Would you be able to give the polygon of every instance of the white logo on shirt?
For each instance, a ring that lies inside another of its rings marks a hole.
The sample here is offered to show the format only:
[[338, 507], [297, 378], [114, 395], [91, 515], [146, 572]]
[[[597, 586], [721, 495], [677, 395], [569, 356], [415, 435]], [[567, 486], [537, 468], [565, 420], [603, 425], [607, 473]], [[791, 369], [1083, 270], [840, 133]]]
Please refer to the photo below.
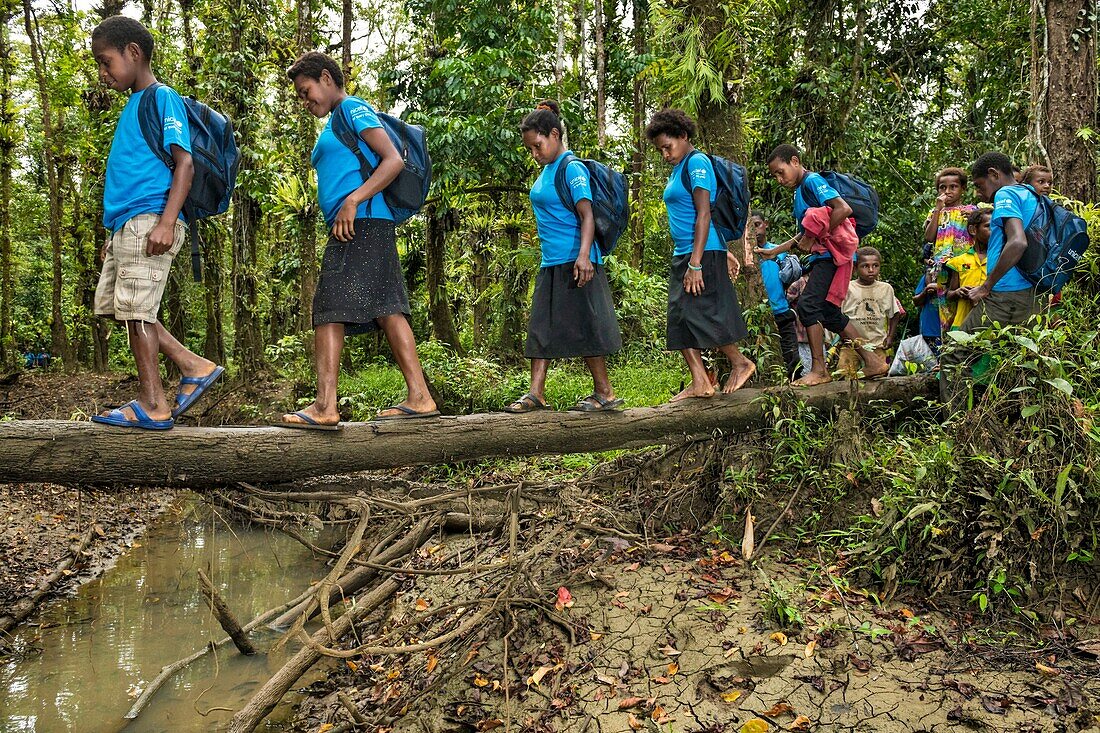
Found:
[[182, 134], [183, 129], [183, 125], [182, 121], [170, 115], [164, 118], [164, 132], [167, 133]]
[[588, 186], [588, 180], [587, 176], [582, 174], [578, 174], [572, 178], [569, 182], [570, 187], [575, 188], [582, 188]]
[[364, 105], [357, 105], [350, 111], [350, 115], [353, 120], [357, 120], [369, 116], [369, 109]]
[[698, 169], [694, 169], [690, 171], [690, 176], [693, 181], [702, 182], [706, 182], [708, 178], [708, 172], [704, 169], [700, 168]]

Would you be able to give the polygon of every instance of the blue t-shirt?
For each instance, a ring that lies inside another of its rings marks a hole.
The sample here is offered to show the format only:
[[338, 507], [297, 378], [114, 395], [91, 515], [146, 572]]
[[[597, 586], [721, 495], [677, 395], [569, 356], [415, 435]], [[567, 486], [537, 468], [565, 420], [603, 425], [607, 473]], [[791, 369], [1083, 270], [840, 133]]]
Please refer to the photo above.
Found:
[[[103, 199], [104, 207], [103, 226], [112, 232], [120, 230], [133, 216], [146, 213], [163, 214], [172, 180], [172, 172], [150, 148], [142, 135], [138, 119], [139, 104], [145, 89], [131, 94], [120, 116], [107, 160]], [[170, 154], [173, 144], [191, 153], [190, 134], [186, 112], [181, 97], [173, 89], [162, 85], [157, 91], [156, 102], [163, 122], [162, 141], [164, 150]]]
[[[941, 325], [939, 312], [939, 308], [933, 297], [929, 297], [921, 308], [919, 315], [920, 331], [921, 335], [927, 338], [941, 338]], [[926, 287], [926, 276], [922, 276], [919, 281], [914, 292], [915, 296], [923, 293]]]
[[[1019, 219], [1025, 228], [1030, 224], [1037, 207], [1038, 199], [1030, 186], [1020, 185], [1009, 185], [999, 189], [994, 196], [990, 227], [991, 235], [988, 243], [987, 276], [992, 273], [1001, 254], [1005, 241], [1004, 221], [1009, 218]], [[1034, 287], [1023, 275], [1017, 267], [1013, 267], [992, 287], [993, 292], [1014, 292]]]
[[[787, 257], [789, 253], [782, 253], [773, 258], [761, 258], [759, 266], [761, 276], [773, 315], [779, 315], [790, 310], [789, 304], [786, 297], [786, 289], [782, 284], [780, 265]], [[763, 245], [763, 249], [774, 249], [778, 244], [771, 242], [767, 242]]]
[[818, 202], [817, 206], [825, 206], [827, 201], [839, 197], [838, 193], [818, 172], [806, 172], [802, 182], [795, 190], [793, 208], [793, 215], [800, 231], [804, 231], [802, 221], [807, 210], [812, 207], [804, 200], [802, 192], [804, 185], [816, 194]]
[[[564, 151], [556, 160], [544, 167], [532, 186], [529, 196], [535, 216], [542, 257], [541, 267], [550, 267], [577, 261], [581, 244], [581, 231], [578, 217], [562, 203], [555, 186], [556, 176], [561, 162], [572, 151]], [[574, 204], [583, 200], [592, 201], [592, 196], [588, 170], [580, 161], [572, 161], [567, 168], [566, 183]], [[591, 261], [598, 265], [601, 261], [598, 245], [593, 242], [591, 249]]]
[[[364, 183], [358, 159], [332, 132], [332, 114], [341, 114], [340, 109], [334, 109], [321, 132], [312, 151], [311, 162], [317, 173], [318, 201], [328, 226], [332, 226], [345, 199]], [[380, 128], [381, 124], [374, 110], [365, 100], [349, 95], [339, 104], [350, 121], [358, 140], [359, 147], [368, 162], [373, 166], [377, 166], [380, 159], [361, 138], [363, 130]], [[360, 204], [355, 218], [372, 218], [392, 221], [394, 217], [384, 200], [384, 195], [380, 192], [369, 200]]]
[[[674, 246], [673, 256], [689, 255], [693, 249], [696, 212], [692, 195], [694, 189], [701, 188], [709, 192], [709, 199], [712, 204], [715, 200], [717, 191], [716, 176], [711, 162], [708, 156], [692, 152], [673, 168], [664, 190], [663, 197], [666, 207], [670, 231]], [[719, 237], [712, 222], [704, 251], [726, 251], [726, 247]], [[682, 170], [687, 165], [692, 191], [685, 189], [682, 179]]]

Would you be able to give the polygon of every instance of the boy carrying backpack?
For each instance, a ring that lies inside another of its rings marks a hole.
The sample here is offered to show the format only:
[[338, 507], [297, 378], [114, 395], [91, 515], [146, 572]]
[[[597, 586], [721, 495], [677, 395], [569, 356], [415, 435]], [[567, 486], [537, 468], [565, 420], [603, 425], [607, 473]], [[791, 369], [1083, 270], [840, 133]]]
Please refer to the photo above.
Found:
[[[94, 313], [125, 322], [139, 377], [139, 396], [122, 407], [91, 417], [94, 422], [121, 427], [168, 430], [224, 372], [224, 368], [189, 351], [157, 321], [160, 303], [173, 260], [184, 244], [187, 228], [180, 218], [196, 175], [187, 112], [180, 96], [171, 88], [158, 84], [150, 66], [155, 43], [151, 34], [140, 22], [122, 15], [104, 19], [92, 32], [92, 49], [101, 81], [116, 91], [131, 93], [117, 127], [106, 166], [103, 225], [112, 233], [103, 250], [103, 265], [95, 297]], [[156, 153], [145, 141], [139, 120], [139, 105], [146, 94], [154, 94], [161, 121]], [[165, 398], [157, 360], [162, 352], [177, 365], [182, 375], [174, 404]], [[172, 165], [167, 165], [160, 152], [171, 155]]]

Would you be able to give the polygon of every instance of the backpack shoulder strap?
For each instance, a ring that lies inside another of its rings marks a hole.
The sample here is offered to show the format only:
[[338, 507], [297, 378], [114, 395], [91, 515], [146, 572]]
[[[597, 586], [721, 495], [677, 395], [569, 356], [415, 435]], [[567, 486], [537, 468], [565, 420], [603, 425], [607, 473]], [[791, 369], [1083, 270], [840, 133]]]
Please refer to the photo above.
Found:
[[157, 102], [158, 91], [163, 85], [158, 82], [154, 82], [143, 91], [138, 110], [138, 122], [141, 133], [147, 145], [157, 158], [170, 168], [174, 168], [174, 161], [172, 157], [163, 147], [163, 117], [160, 112]]
[[356, 135], [348, 113], [342, 102], [331, 112], [331, 130], [337, 138], [358, 160], [364, 181], [374, 173], [374, 166], [369, 162], [359, 146], [359, 139]]
[[698, 154], [701, 155], [708, 155], [697, 149], [694, 149], [685, 159], [681, 173], [681, 183], [684, 188], [689, 194], [689, 196], [692, 195], [692, 191], [689, 167], [691, 158]]
[[802, 193], [803, 201], [813, 209], [822, 205], [822, 203], [817, 200], [816, 192], [809, 186], [807, 180], [811, 172], [807, 171], [800, 185], [800, 190]]
[[563, 159], [556, 170], [554, 184], [555, 189], [560, 201], [565, 208], [575, 215], [577, 215], [577, 209], [571, 195], [567, 195], [569, 190], [568, 183], [568, 167], [574, 162], [579, 162], [579, 160], [575, 155], [569, 154]]

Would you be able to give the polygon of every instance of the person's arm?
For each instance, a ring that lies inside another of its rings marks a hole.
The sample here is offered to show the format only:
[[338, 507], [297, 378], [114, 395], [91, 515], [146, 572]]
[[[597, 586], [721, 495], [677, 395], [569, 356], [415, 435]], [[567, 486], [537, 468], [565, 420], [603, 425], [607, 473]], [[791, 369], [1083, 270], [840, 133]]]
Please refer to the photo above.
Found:
[[825, 205], [830, 208], [830, 217], [829, 232], [833, 231], [844, 222], [853, 215], [853, 211], [848, 203], [842, 198], [838, 196], [825, 201]]
[[1002, 218], [1005, 241], [999, 258], [995, 267], [983, 284], [970, 290], [969, 295], [970, 300], [975, 304], [988, 297], [999, 280], [1018, 263], [1027, 248], [1027, 242], [1022, 220], [1014, 217]]
[[959, 273], [952, 269], [949, 269], [949, 279], [946, 292], [946, 298], [950, 301], [955, 301], [960, 297], [964, 296], [965, 294], [961, 292], [959, 287], [960, 283], [960, 277]]
[[595, 269], [591, 259], [591, 249], [593, 245], [595, 234], [595, 226], [591, 200], [586, 198], [575, 202], [577, 213], [580, 220], [580, 226], [581, 242], [578, 256], [574, 264], [573, 275], [578, 287], [583, 287], [591, 281], [594, 276]]
[[913, 299], [914, 304], [919, 307], [923, 307], [928, 302], [928, 298], [932, 296], [937, 291], [937, 287], [934, 281], [929, 284], [926, 279], [926, 285], [918, 292], [914, 294]]
[[775, 258], [780, 254], [787, 252], [802, 239], [799, 235], [771, 248], [757, 247], [753, 249], [754, 253], [764, 258], [769, 259]]
[[934, 209], [925, 222], [925, 227], [924, 242], [935, 242], [937, 236], [945, 201], [945, 195], [939, 195], [936, 200]]
[[191, 154], [177, 145], [172, 144], [172, 154], [174, 166], [171, 185], [164, 210], [146, 241], [146, 256], [160, 255], [169, 251], [174, 243], [176, 222], [191, 188], [194, 172], [193, 160]]
[[704, 291], [703, 271], [692, 268], [701, 267], [701, 262], [708, 238], [711, 226], [710, 199], [710, 191], [703, 187], [695, 187], [692, 191], [692, 199], [695, 212], [694, 235], [693, 248], [689, 258], [688, 268], [683, 280], [684, 288], [689, 294], [698, 295]]
[[378, 156], [379, 161], [374, 171], [364, 183], [346, 197], [336, 217], [332, 230], [333, 236], [340, 241], [351, 241], [354, 235], [354, 222], [359, 205], [372, 198], [387, 187], [400, 173], [404, 167], [404, 162], [384, 129], [380, 127], [373, 127], [361, 131], [360, 136], [371, 150]]
[[900, 312], [896, 312], [888, 319], [887, 332], [884, 343], [884, 348], [888, 349], [892, 347], [894, 342], [897, 326], [900, 321], [901, 316]]

